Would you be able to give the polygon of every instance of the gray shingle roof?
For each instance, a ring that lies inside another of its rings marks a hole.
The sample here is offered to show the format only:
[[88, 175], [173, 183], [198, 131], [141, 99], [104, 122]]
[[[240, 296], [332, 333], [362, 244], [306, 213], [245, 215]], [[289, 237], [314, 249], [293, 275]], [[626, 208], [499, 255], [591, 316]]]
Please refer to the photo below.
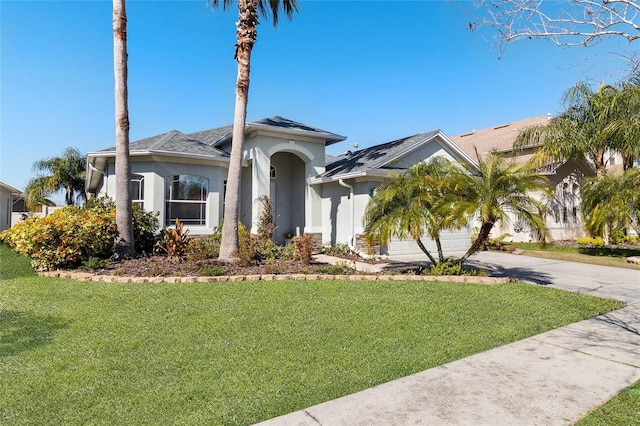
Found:
[[[298, 133], [302, 133], [308, 136], [310, 133], [315, 136], [325, 140], [327, 145], [344, 140], [346, 137], [298, 122], [278, 116], [272, 117], [246, 123], [246, 128], [251, 129], [260, 129], [266, 127], [276, 128], [279, 130], [294, 134]], [[231, 139], [232, 126], [227, 126], [223, 128], [228, 130], [226, 134], [220, 136], [218, 139], [211, 143], [214, 146], [219, 146], [229, 142]], [[212, 129], [217, 131], [219, 129]]]
[[400, 165], [395, 167], [390, 163], [404, 153], [409, 151], [423, 142], [431, 139], [441, 132], [438, 130], [419, 134], [366, 148], [353, 152], [349, 152], [327, 160], [326, 171], [319, 178], [325, 178], [332, 177], [337, 175], [358, 172], [363, 172], [367, 170], [378, 169], [388, 170], [395, 169], [402, 169], [407, 168]]
[[[191, 136], [175, 130], [169, 132], [143, 139], [130, 143], [129, 150], [133, 153], [141, 151], [158, 152], [174, 153], [202, 155], [217, 157], [229, 157], [226, 152], [210, 146]], [[102, 151], [105, 152], [116, 151], [114, 147]]]

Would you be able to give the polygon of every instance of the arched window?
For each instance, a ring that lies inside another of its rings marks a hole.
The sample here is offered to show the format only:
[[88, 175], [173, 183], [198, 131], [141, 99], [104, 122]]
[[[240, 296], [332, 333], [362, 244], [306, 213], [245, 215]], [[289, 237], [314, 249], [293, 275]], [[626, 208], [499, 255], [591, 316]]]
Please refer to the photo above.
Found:
[[166, 205], [165, 214], [165, 226], [174, 225], [177, 218], [186, 225], [206, 225], [206, 201], [208, 193], [208, 179], [199, 176], [187, 175], [174, 175], [166, 177], [165, 194]]
[[130, 184], [130, 192], [132, 200], [132, 205], [137, 205], [141, 208], [144, 208], [144, 177], [140, 175], [132, 174]]

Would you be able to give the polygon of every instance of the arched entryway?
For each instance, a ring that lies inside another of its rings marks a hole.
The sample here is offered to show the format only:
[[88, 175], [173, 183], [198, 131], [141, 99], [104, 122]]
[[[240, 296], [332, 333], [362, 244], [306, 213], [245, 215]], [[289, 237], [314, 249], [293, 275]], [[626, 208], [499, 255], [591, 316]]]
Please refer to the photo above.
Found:
[[288, 152], [276, 152], [271, 156], [270, 185], [270, 197], [275, 216], [274, 220], [276, 225], [275, 238], [278, 243], [283, 243], [287, 232], [304, 232], [305, 222], [305, 162], [295, 154]]

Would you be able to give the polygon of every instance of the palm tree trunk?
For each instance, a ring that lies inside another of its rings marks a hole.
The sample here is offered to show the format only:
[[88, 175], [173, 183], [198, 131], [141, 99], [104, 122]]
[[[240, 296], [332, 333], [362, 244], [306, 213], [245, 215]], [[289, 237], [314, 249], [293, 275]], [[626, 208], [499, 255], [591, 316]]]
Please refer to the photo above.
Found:
[[440, 262], [444, 262], [445, 261], [442, 248], [441, 241], [439, 238], [436, 238], [435, 240], [438, 254]]
[[239, 16], [236, 35], [237, 39], [235, 57], [238, 68], [232, 142], [232, 146], [226, 187], [224, 217], [219, 258], [224, 261], [230, 261], [233, 255], [238, 250], [238, 222], [240, 206], [241, 173], [243, 149], [250, 78], [250, 69], [251, 53], [256, 40], [257, 34], [256, 26], [258, 25], [257, 0], [241, 0], [238, 2]]
[[490, 233], [494, 225], [494, 222], [484, 222], [481, 226], [477, 239], [473, 242], [471, 246], [468, 250], [460, 259], [460, 263], [464, 263], [471, 255], [481, 250], [481, 248], [485, 246], [489, 238]]
[[419, 247], [427, 256], [434, 266], [438, 264], [438, 262], [436, 260], [426, 248], [419, 237], [418, 236], [415, 240]]
[[113, 0], [113, 21], [114, 55], [115, 99], [115, 120], [116, 158], [115, 165], [116, 187], [116, 224], [119, 235], [116, 244], [116, 254], [121, 257], [129, 257], [135, 254], [135, 249], [133, 235], [132, 210], [130, 191], [131, 172], [129, 150], [129, 128], [127, 79], [128, 75], [127, 62], [128, 58], [127, 51], [127, 22], [125, 4], [125, 0]]

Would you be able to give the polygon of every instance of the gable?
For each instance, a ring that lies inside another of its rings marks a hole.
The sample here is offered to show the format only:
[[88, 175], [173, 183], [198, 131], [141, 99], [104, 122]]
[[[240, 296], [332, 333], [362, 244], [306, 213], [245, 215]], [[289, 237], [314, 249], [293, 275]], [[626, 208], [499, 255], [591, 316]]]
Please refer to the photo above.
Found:
[[439, 130], [411, 136], [366, 148], [353, 152], [349, 151], [342, 155], [335, 157], [329, 157], [326, 167], [326, 172], [319, 176], [320, 180], [332, 180], [365, 175], [386, 176], [390, 170], [405, 170], [422, 161], [427, 160], [435, 155], [441, 155], [452, 161], [459, 161], [469, 168], [475, 168], [475, 164], [472, 159], [461, 150], [444, 134]]

